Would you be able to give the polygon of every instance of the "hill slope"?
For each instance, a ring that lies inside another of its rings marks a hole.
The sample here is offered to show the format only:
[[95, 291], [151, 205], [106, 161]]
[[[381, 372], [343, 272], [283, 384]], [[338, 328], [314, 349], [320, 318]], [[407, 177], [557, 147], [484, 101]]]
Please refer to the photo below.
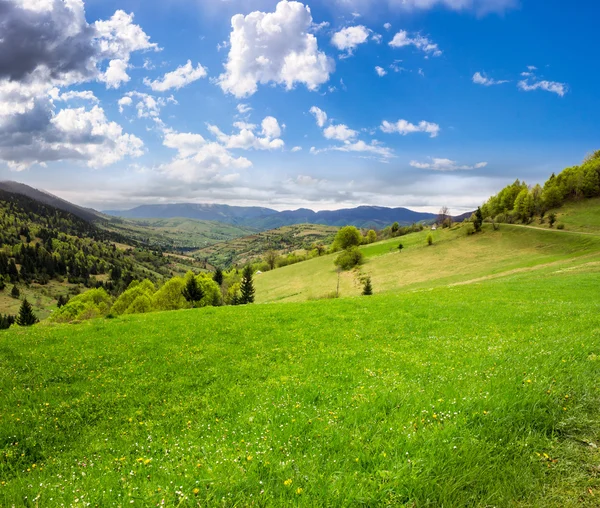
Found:
[[[495, 276], [515, 270], [527, 269], [561, 260], [570, 260], [588, 255], [600, 254], [600, 236], [555, 230], [530, 228], [502, 224], [497, 232], [490, 225], [485, 225], [483, 234], [467, 236], [467, 227], [456, 226], [451, 230], [446, 229], [433, 232], [434, 244], [427, 247], [426, 238], [429, 230], [362, 247], [367, 262], [361, 267], [360, 273], [371, 276], [375, 292], [415, 290], [468, 281], [483, 277]], [[259, 302], [286, 301], [301, 301], [314, 298], [322, 298], [337, 290], [338, 276], [334, 262], [337, 253], [265, 273], [256, 278], [257, 298]], [[358, 296], [361, 290], [356, 272], [343, 272], [340, 277], [340, 296]], [[397, 248], [399, 242], [405, 246], [401, 253]]]
[[216, 308], [126, 317], [67, 326], [39, 326], [0, 333], [0, 409], [0, 505], [22, 505], [24, 493], [39, 506], [88, 504], [94, 505], [243, 506], [255, 498], [260, 506], [517, 506], [540, 507], [597, 506], [599, 445], [600, 309], [597, 299], [600, 264], [569, 270], [550, 268], [467, 285], [422, 292], [298, 304]]
[[41, 191], [24, 184], [12, 181], [0, 181], [0, 189], [10, 193], [23, 195], [38, 202], [48, 205], [60, 210], [68, 212], [80, 218], [89, 222], [95, 221], [101, 218], [100, 214], [94, 210], [83, 208], [44, 191]]

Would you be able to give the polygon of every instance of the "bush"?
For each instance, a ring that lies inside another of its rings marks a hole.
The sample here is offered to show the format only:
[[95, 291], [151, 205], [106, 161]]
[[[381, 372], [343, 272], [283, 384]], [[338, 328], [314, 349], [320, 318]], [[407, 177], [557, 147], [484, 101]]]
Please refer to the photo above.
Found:
[[556, 228], [559, 230], [563, 230], [565, 229], [565, 225], [562, 223], [558, 223], [560, 224], [557, 224]]
[[371, 280], [372, 279], [368, 276], [364, 278], [363, 285], [363, 290], [362, 294], [365, 296], [369, 296], [373, 295], [373, 290]]
[[403, 244], [401, 242], [398, 246], [398, 250], [401, 252], [404, 248]]
[[431, 233], [429, 233], [426, 240], [427, 241], [427, 245], [429, 246], [433, 245], [434, 241], [433, 236]]
[[110, 309], [112, 301], [110, 295], [102, 288], [98, 288], [86, 292], [73, 298], [50, 316], [49, 321], [60, 323], [65, 323], [106, 316]]
[[360, 250], [356, 247], [352, 247], [345, 250], [335, 259], [334, 264], [343, 270], [349, 270], [355, 267], [364, 263], [364, 256]]

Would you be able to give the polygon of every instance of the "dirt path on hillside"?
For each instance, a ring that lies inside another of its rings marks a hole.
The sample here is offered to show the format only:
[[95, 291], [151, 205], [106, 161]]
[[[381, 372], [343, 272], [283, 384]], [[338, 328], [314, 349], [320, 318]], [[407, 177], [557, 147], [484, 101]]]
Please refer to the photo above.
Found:
[[[490, 275], [450, 284], [446, 287], [454, 287], [464, 285], [473, 284], [481, 282], [500, 278], [515, 274], [531, 272], [550, 267], [564, 265], [570, 261], [576, 261], [599, 256], [598, 252], [575, 258], [575, 260], [561, 260], [542, 264], [531, 267], [527, 267], [510, 270], [500, 273]], [[594, 266], [600, 264], [600, 261], [592, 261], [585, 263], [580, 263], [564, 268], [561, 271], [573, 270], [585, 266]]]
[[497, 224], [501, 227], [504, 226], [522, 228], [531, 229], [541, 231], [551, 232], [565, 234], [585, 235], [589, 236], [600, 237], [600, 234], [596, 233], [584, 232], [565, 230], [554, 229], [538, 227], [534, 226], [515, 224], [507, 224], [501, 223], [503, 224]]

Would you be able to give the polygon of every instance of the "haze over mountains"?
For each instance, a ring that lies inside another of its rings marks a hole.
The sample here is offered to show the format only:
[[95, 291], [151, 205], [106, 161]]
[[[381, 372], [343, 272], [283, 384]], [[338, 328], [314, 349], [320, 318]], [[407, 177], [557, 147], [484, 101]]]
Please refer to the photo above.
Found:
[[162, 205], [145, 205], [124, 211], [103, 211], [108, 215], [134, 219], [165, 218], [173, 218], [177, 217], [202, 220], [215, 221], [266, 230], [291, 225], [307, 223], [334, 226], [354, 225], [358, 227], [384, 227], [395, 222], [405, 225], [423, 221], [435, 220], [436, 214], [416, 212], [403, 208], [391, 208], [368, 206], [362, 206], [357, 208], [315, 212], [308, 209], [291, 210], [279, 212], [273, 209], [257, 207], [242, 207], [223, 205], [181, 203]]
[[186, 203], [151, 205], [142, 205], [129, 210], [111, 210], [100, 212], [78, 206], [52, 194], [15, 181], [2, 181], [0, 185], [0, 189], [13, 193], [21, 194], [54, 207], [71, 213], [87, 221], [94, 221], [102, 219], [102, 214], [129, 219], [161, 219], [182, 218], [217, 222], [263, 230], [275, 229], [280, 227], [306, 223], [333, 226], [341, 226], [352, 225], [365, 228], [382, 228], [397, 222], [403, 226], [419, 222], [430, 222], [436, 219], [436, 214], [417, 212], [404, 208], [391, 208], [372, 206], [361, 206], [355, 208], [316, 212], [309, 209], [279, 211], [264, 207], [246, 207], [221, 204], [204, 204]]

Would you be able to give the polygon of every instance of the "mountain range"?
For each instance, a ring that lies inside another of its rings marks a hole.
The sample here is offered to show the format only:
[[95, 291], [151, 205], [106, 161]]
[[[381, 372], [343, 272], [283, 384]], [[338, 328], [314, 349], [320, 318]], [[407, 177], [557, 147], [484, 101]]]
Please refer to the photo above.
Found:
[[130, 210], [120, 211], [110, 210], [102, 213], [132, 219], [169, 218], [183, 218], [222, 222], [239, 226], [252, 227], [261, 230], [267, 230], [292, 225], [308, 223], [332, 226], [340, 226], [351, 225], [364, 228], [371, 227], [381, 228], [396, 222], [402, 225], [412, 224], [418, 222], [429, 222], [435, 220], [436, 214], [416, 212], [405, 208], [390, 208], [370, 206], [361, 206], [356, 208], [317, 212], [307, 209], [289, 210], [280, 212], [269, 208], [253, 207], [240, 207], [225, 205], [215, 205], [184, 203], [178, 204], [154, 205], [143, 205]]
[[[81, 207], [49, 193], [18, 182], [4, 180], [0, 185], [0, 189], [13, 193], [21, 194], [64, 211], [69, 212], [89, 222], [93, 222], [105, 219], [109, 216], [131, 219], [160, 219], [183, 218], [217, 222], [263, 230], [275, 229], [280, 227], [307, 223], [339, 227], [347, 225], [352, 225], [363, 228], [382, 228], [397, 222], [401, 225], [407, 225], [419, 222], [433, 222], [436, 218], [436, 214], [417, 212], [402, 207], [394, 208], [367, 206], [329, 211], [315, 211], [303, 208], [296, 210], [279, 211], [264, 207], [246, 207], [217, 204], [201, 204], [187, 203], [152, 205], [143, 205], [127, 210], [109, 210], [101, 212], [92, 209]], [[468, 213], [454, 218], [461, 221], [472, 214]]]

